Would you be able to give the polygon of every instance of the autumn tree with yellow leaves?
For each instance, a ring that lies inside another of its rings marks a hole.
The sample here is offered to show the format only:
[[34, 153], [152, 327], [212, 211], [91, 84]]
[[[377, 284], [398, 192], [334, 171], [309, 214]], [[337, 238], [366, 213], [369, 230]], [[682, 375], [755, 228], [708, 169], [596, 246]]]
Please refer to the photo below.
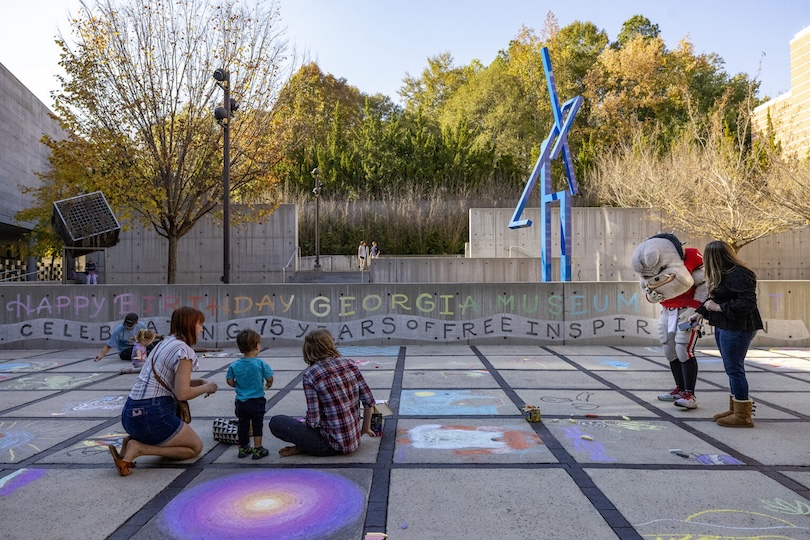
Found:
[[62, 51], [60, 64], [66, 73], [55, 97], [56, 115], [69, 136], [63, 140], [44, 139], [52, 152], [49, 171], [42, 175], [43, 183], [34, 193], [41, 221], [48, 219], [53, 200], [97, 190], [103, 191], [117, 215], [142, 221], [168, 240], [167, 283], [175, 283], [177, 268], [177, 242], [205, 215], [215, 210], [223, 199], [222, 168], [222, 129], [217, 125], [212, 111], [224, 99], [212, 76], [218, 67], [230, 72], [231, 95], [240, 105], [231, 122], [230, 195], [236, 203], [266, 203], [271, 210], [276, 200], [278, 183], [272, 172], [282, 153], [274, 132], [283, 129], [277, 114], [279, 90], [287, 78], [286, 42], [278, 25], [278, 4], [199, 0], [176, 2], [158, 0], [98, 0], [94, 3], [83, 1], [78, 15], [72, 20], [70, 36], [56, 40]]

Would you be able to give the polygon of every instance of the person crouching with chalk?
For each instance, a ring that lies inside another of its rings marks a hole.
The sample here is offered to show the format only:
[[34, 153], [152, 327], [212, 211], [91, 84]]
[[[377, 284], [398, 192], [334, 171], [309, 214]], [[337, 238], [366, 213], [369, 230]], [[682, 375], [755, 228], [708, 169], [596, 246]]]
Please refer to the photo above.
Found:
[[[315, 456], [326, 456], [351, 453], [359, 447], [362, 434], [376, 437], [370, 426], [375, 400], [359, 368], [354, 361], [341, 356], [337, 350], [331, 333], [326, 329], [317, 329], [306, 335], [303, 347], [303, 359], [309, 367], [303, 372], [303, 386], [307, 407], [306, 416], [303, 421], [284, 415], [273, 416], [269, 423], [270, 432], [278, 438], [293, 444], [279, 450], [279, 454], [283, 457], [302, 453]], [[364, 408], [362, 423], [360, 417], [360, 406], [361, 402]]]

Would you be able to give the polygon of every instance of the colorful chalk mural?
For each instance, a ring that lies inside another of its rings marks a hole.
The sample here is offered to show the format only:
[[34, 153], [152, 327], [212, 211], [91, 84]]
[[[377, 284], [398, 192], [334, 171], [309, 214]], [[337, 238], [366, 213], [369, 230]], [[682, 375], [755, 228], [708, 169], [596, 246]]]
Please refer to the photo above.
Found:
[[64, 390], [77, 387], [109, 376], [109, 374], [99, 373], [87, 373], [85, 374], [51, 374], [43, 375], [41, 374], [19, 377], [4, 385], [2, 389], [17, 390]]
[[[571, 343], [609, 338], [633, 339], [640, 343], [657, 341], [657, 307], [642, 300], [636, 288], [626, 291], [622, 284], [579, 284], [573, 285], [541, 284], [539, 293], [536, 284], [510, 284], [509, 291], [496, 284], [472, 287], [439, 283], [428, 291], [416, 284], [386, 287], [372, 285], [320, 289], [305, 287], [291, 289], [276, 285], [235, 287], [214, 285], [145, 287], [107, 286], [96, 290], [107, 293], [87, 295], [77, 288], [26, 288], [11, 286], [0, 301], [0, 344], [10, 345], [23, 340], [62, 341], [87, 344], [104, 344], [127, 312], [138, 312], [143, 322], [160, 334], [167, 334], [171, 312], [181, 305], [196, 307], [207, 315], [201, 343], [230, 343], [241, 329], [250, 328], [276, 343], [300, 343], [304, 335], [318, 326], [328, 328], [341, 343], [364, 342], [381, 344], [380, 354], [397, 354], [384, 345], [391, 338], [419, 343], [434, 343], [438, 340], [475, 343], [495, 337], [542, 343]], [[810, 333], [804, 320], [787, 319], [788, 307], [785, 293], [775, 293], [762, 298], [766, 328], [758, 336], [787, 341], [810, 340]]]
[[594, 393], [589, 391], [583, 391], [577, 393], [574, 398], [554, 396], [543, 396], [538, 399], [543, 403], [570, 404], [572, 408], [578, 411], [589, 411], [598, 409], [599, 405], [589, 402]]
[[5, 462], [13, 462], [17, 460], [17, 450], [26, 447], [30, 447], [36, 454], [40, 449], [33, 442], [35, 435], [22, 426], [30, 425], [31, 421], [21, 424], [16, 421], [4, 421], [0, 423], [0, 461]]
[[[683, 519], [656, 519], [631, 525], [645, 538], [656, 539], [679, 539], [689, 540], [693, 539], [720, 540], [730, 539], [737, 540], [799, 540], [810, 536], [810, 526], [798, 525], [790, 521], [758, 511], [733, 509], [711, 509], [692, 514]], [[667, 532], [645, 532], [652, 528], [664, 528], [665, 525]], [[774, 511], [771, 507], [765, 510]]]
[[357, 538], [362, 531], [362, 523], [358, 524], [365, 511], [365, 494], [356, 483], [341, 475], [320, 471], [300, 470], [262, 470], [225, 476], [201, 483], [182, 492], [169, 503], [159, 516], [157, 525], [165, 536], [172, 539], [233, 538], [273, 538], [291, 540], [323, 540], [358, 525]]
[[410, 429], [398, 430], [397, 446], [410, 446], [416, 449], [441, 450], [449, 450], [458, 456], [468, 456], [519, 453], [534, 449], [543, 444], [539, 436], [529, 429], [506, 429], [496, 426], [475, 426], [456, 424], [452, 425], [430, 424], [423, 424]]
[[126, 434], [109, 434], [80, 441], [77, 445], [65, 452], [65, 456], [74, 456], [78, 455], [86, 457], [101, 455], [108, 456], [109, 452], [107, 446], [112, 445], [117, 448], [121, 447], [123, 440]]
[[564, 435], [571, 441], [574, 453], [583, 453], [588, 455], [590, 461], [599, 462], [616, 462], [615, 458], [608, 456], [606, 451], [603, 445], [588, 434], [580, 430], [579, 426], [573, 425], [563, 429]]
[[104, 396], [86, 401], [69, 403], [62, 409], [66, 413], [78, 413], [92, 411], [104, 411], [121, 410], [126, 402], [127, 396], [122, 396]]
[[506, 396], [502, 390], [403, 390], [400, 398], [399, 415], [432, 416], [479, 415], [519, 414], [518, 409]]
[[61, 362], [38, 361], [33, 362], [9, 362], [0, 364], [0, 373], [13, 373], [28, 372], [41, 371], [61, 366]]

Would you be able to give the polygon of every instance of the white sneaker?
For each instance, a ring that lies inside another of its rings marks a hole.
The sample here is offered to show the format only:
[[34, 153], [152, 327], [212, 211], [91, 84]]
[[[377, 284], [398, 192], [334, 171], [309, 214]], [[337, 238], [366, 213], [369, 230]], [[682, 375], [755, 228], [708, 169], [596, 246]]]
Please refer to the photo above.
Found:
[[658, 396], [658, 400], [665, 401], [677, 401], [681, 396], [681, 390], [677, 387], [672, 391]]
[[689, 409], [694, 409], [698, 408], [697, 402], [695, 397], [693, 393], [685, 391], [681, 393], [681, 397], [675, 401], [674, 405], [678, 407]]

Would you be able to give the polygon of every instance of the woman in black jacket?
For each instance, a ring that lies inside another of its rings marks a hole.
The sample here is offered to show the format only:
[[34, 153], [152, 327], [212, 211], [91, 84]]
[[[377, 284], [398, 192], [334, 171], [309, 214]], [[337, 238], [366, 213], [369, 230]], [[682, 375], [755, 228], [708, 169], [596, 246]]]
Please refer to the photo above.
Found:
[[752, 416], [753, 401], [749, 398], [744, 362], [748, 349], [758, 330], [764, 327], [757, 307], [756, 288], [756, 276], [735, 253], [728, 243], [721, 241], [711, 241], [704, 250], [705, 274], [710, 296], [689, 320], [699, 322], [704, 316], [714, 328], [715, 339], [729, 379], [731, 391], [729, 410], [713, 416], [718, 425], [726, 427], [754, 427]]

